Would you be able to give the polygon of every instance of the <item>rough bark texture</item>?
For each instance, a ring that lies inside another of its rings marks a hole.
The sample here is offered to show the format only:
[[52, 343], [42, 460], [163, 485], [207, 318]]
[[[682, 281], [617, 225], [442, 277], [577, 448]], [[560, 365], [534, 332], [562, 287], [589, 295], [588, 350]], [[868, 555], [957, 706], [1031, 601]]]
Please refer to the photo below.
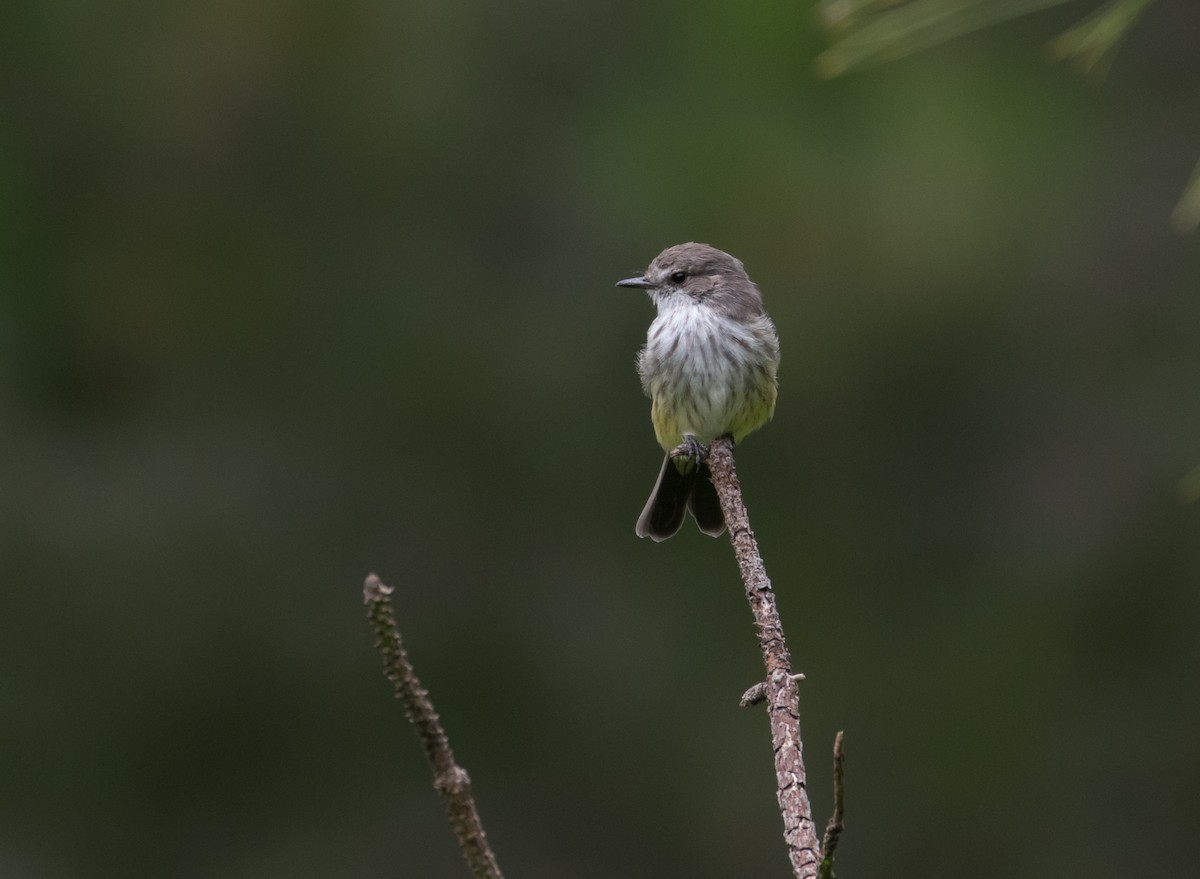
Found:
[[708, 460], [753, 615], [766, 672], [765, 693], [776, 767], [778, 800], [784, 823], [784, 837], [794, 875], [806, 879], [817, 876], [821, 851], [807, 790], [799, 722], [797, 678], [792, 672], [789, 653], [776, 607], [774, 594], [750, 526], [734, 464], [732, 438], [722, 437], [712, 443]]
[[385, 674], [394, 686], [396, 696], [404, 703], [406, 715], [418, 735], [434, 773], [434, 786], [443, 799], [449, 819], [473, 875], [479, 879], [502, 879], [502, 875], [486, 837], [475, 804], [467, 771], [456, 763], [448, 739], [426, 691], [417, 677], [404, 649], [391, 607], [390, 596], [393, 590], [371, 573], [364, 583], [364, 600], [372, 627], [376, 635], [376, 644], [384, 663]]

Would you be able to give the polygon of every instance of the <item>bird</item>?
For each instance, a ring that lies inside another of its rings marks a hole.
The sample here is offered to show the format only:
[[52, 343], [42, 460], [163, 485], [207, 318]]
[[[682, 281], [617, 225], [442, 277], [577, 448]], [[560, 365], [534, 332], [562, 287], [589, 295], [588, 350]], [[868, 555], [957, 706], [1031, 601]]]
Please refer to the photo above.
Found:
[[[644, 289], [658, 310], [636, 362], [643, 390], [651, 401], [651, 421], [665, 455], [656, 484], [637, 522], [635, 534], [660, 542], [676, 534], [689, 511], [703, 533], [716, 537], [725, 532], [724, 518], [705, 458], [710, 442], [728, 434], [736, 444], [770, 420], [775, 410], [780, 353], [776, 328], [764, 308], [760, 293], [739, 259], [710, 245], [690, 242], [668, 247], [656, 256], [642, 275], [618, 281], [616, 287]], [[672, 455], [682, 445], [684, 452]]]

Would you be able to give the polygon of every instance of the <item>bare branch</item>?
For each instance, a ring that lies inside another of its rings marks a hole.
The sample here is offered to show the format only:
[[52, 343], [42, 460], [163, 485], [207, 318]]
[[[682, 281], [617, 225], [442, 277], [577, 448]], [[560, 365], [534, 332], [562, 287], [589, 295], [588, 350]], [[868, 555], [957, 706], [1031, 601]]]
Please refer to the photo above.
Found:
[[376, 635], [376, 646], [383, 660], [385, 676], [393, 683], [396, 697], [404, 703], [406, 715], [419, 737], [434, 774], [434, 787], [442, 797], [451, 823], [472, 873], [478, 879], [502, 879], [502, 875], [486, 837], [475, 805], [467, 772], [455, 762], [449, 741], [426, 691], [421, 684], [408, 658], [392, 611], [390, 599], [393, 589], [382, 583], [374, 573], [366, 578], [363, 592], [369, 620]]
[[833, 860], [836, 848], [843, 828], [844, 801], [843, 762], [843, 732], [839, 731], [836, 735], [834, 745], [834, 806], [833, 813], [827, 825], [822, 842], [822, 850], [823, 854], [820, 867], [819, 879], [834, 879]]
[[760, 648], [767, 673], [765, 688], [777, 778], [778, 800], [784, 824], [784, 837], [794, 875], [799, 879], [810, 879], [817, 876], [821, 852], [807, 791], [799, 722], [797, 676], [792, 673], [790, 657], [775, 602], [774, 594], [750, 526], [734, 464], [732, 438], [725, 436], [714, 441], [708, 456], [708, 462], [734, 549], [757, 630]]

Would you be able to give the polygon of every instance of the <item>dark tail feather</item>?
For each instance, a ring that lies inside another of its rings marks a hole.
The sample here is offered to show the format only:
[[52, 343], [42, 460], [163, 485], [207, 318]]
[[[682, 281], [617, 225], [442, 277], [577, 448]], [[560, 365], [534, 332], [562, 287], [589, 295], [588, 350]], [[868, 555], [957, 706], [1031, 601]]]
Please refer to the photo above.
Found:
[[638, 537], [648, 536], [658, 543], [674, 535], [681, 527], [686, 511], [690, 510], [702, 532], [715, 537], [724, 533], [725, 525], [718, 497], [707, 464], [702, 464], [698, 470], [694, 468], [682, 473], [669, 455], [664, 460], [657, 482], [639, 518], [635, 531]]
[[709, 536], [718, 537], [725, 531], [725, 523], [718, 495], [712, 481], [710, 469], [706, 463], [700, 465], [688, 503], [688, 507], [695, 519], [700, 530]]
[[680, 529], [697, 474], [694, 469], [682, 474], [669, 454], [664, 459], [658, 479], [637, 523], [635, 531], [638, 537], [650, 536], [655, 542], [660, 542], [674, 535]]

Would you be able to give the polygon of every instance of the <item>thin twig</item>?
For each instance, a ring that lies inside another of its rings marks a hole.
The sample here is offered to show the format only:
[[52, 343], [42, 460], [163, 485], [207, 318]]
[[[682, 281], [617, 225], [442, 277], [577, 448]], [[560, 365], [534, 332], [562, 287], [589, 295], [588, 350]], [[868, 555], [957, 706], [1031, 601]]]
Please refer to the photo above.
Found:
[[834, 745], [834, 806], [832, 815], [827, 825], [822, 842], [822, 857], [818, 879], [834, 879], [833, 862], [835, 851], [843, 829], [844, 801], [844, 787], [843, 730], [836, 734]]
[[739, 701], [739, 705], [744, 708], [760, 704], [766, 701], [768, 694], [767, 684], [764, 682], [759, 682], [747, 689], [743, 694]]
[[478, 879], [502, 879], [502, 875], [480, 821], [466, 770], [456, 763], [448, 739], [426, 691], [421, 684], [405, 652], [390, 602], [393, 589], [382, 583], [375, 574], [369, 574], [364, 585], [364, 598], [369, 620], [376, 636], [376, 646], [383, 660], [385, 676], [393, 683], [396, 697], [403, 701], [406, 715], [420, 739], [434, 774], [434, 786], [443, 799], [451, 823], [472, 873]]
[[725, 436], [714, 441], [708, 455], [708, 462], [724, 515], [754, 618], [766, 671], [766, 696], [777, 775], [778, 800], [784, 824], [784, 837], [794, 875], [799, 879], [811, 879], [817, 875], [821, 852], [807, 791], [799, 719], [797, 677], [791, 672], [791, 662], [770, 583], [749, 522], [734, 464], [732, 438]]

